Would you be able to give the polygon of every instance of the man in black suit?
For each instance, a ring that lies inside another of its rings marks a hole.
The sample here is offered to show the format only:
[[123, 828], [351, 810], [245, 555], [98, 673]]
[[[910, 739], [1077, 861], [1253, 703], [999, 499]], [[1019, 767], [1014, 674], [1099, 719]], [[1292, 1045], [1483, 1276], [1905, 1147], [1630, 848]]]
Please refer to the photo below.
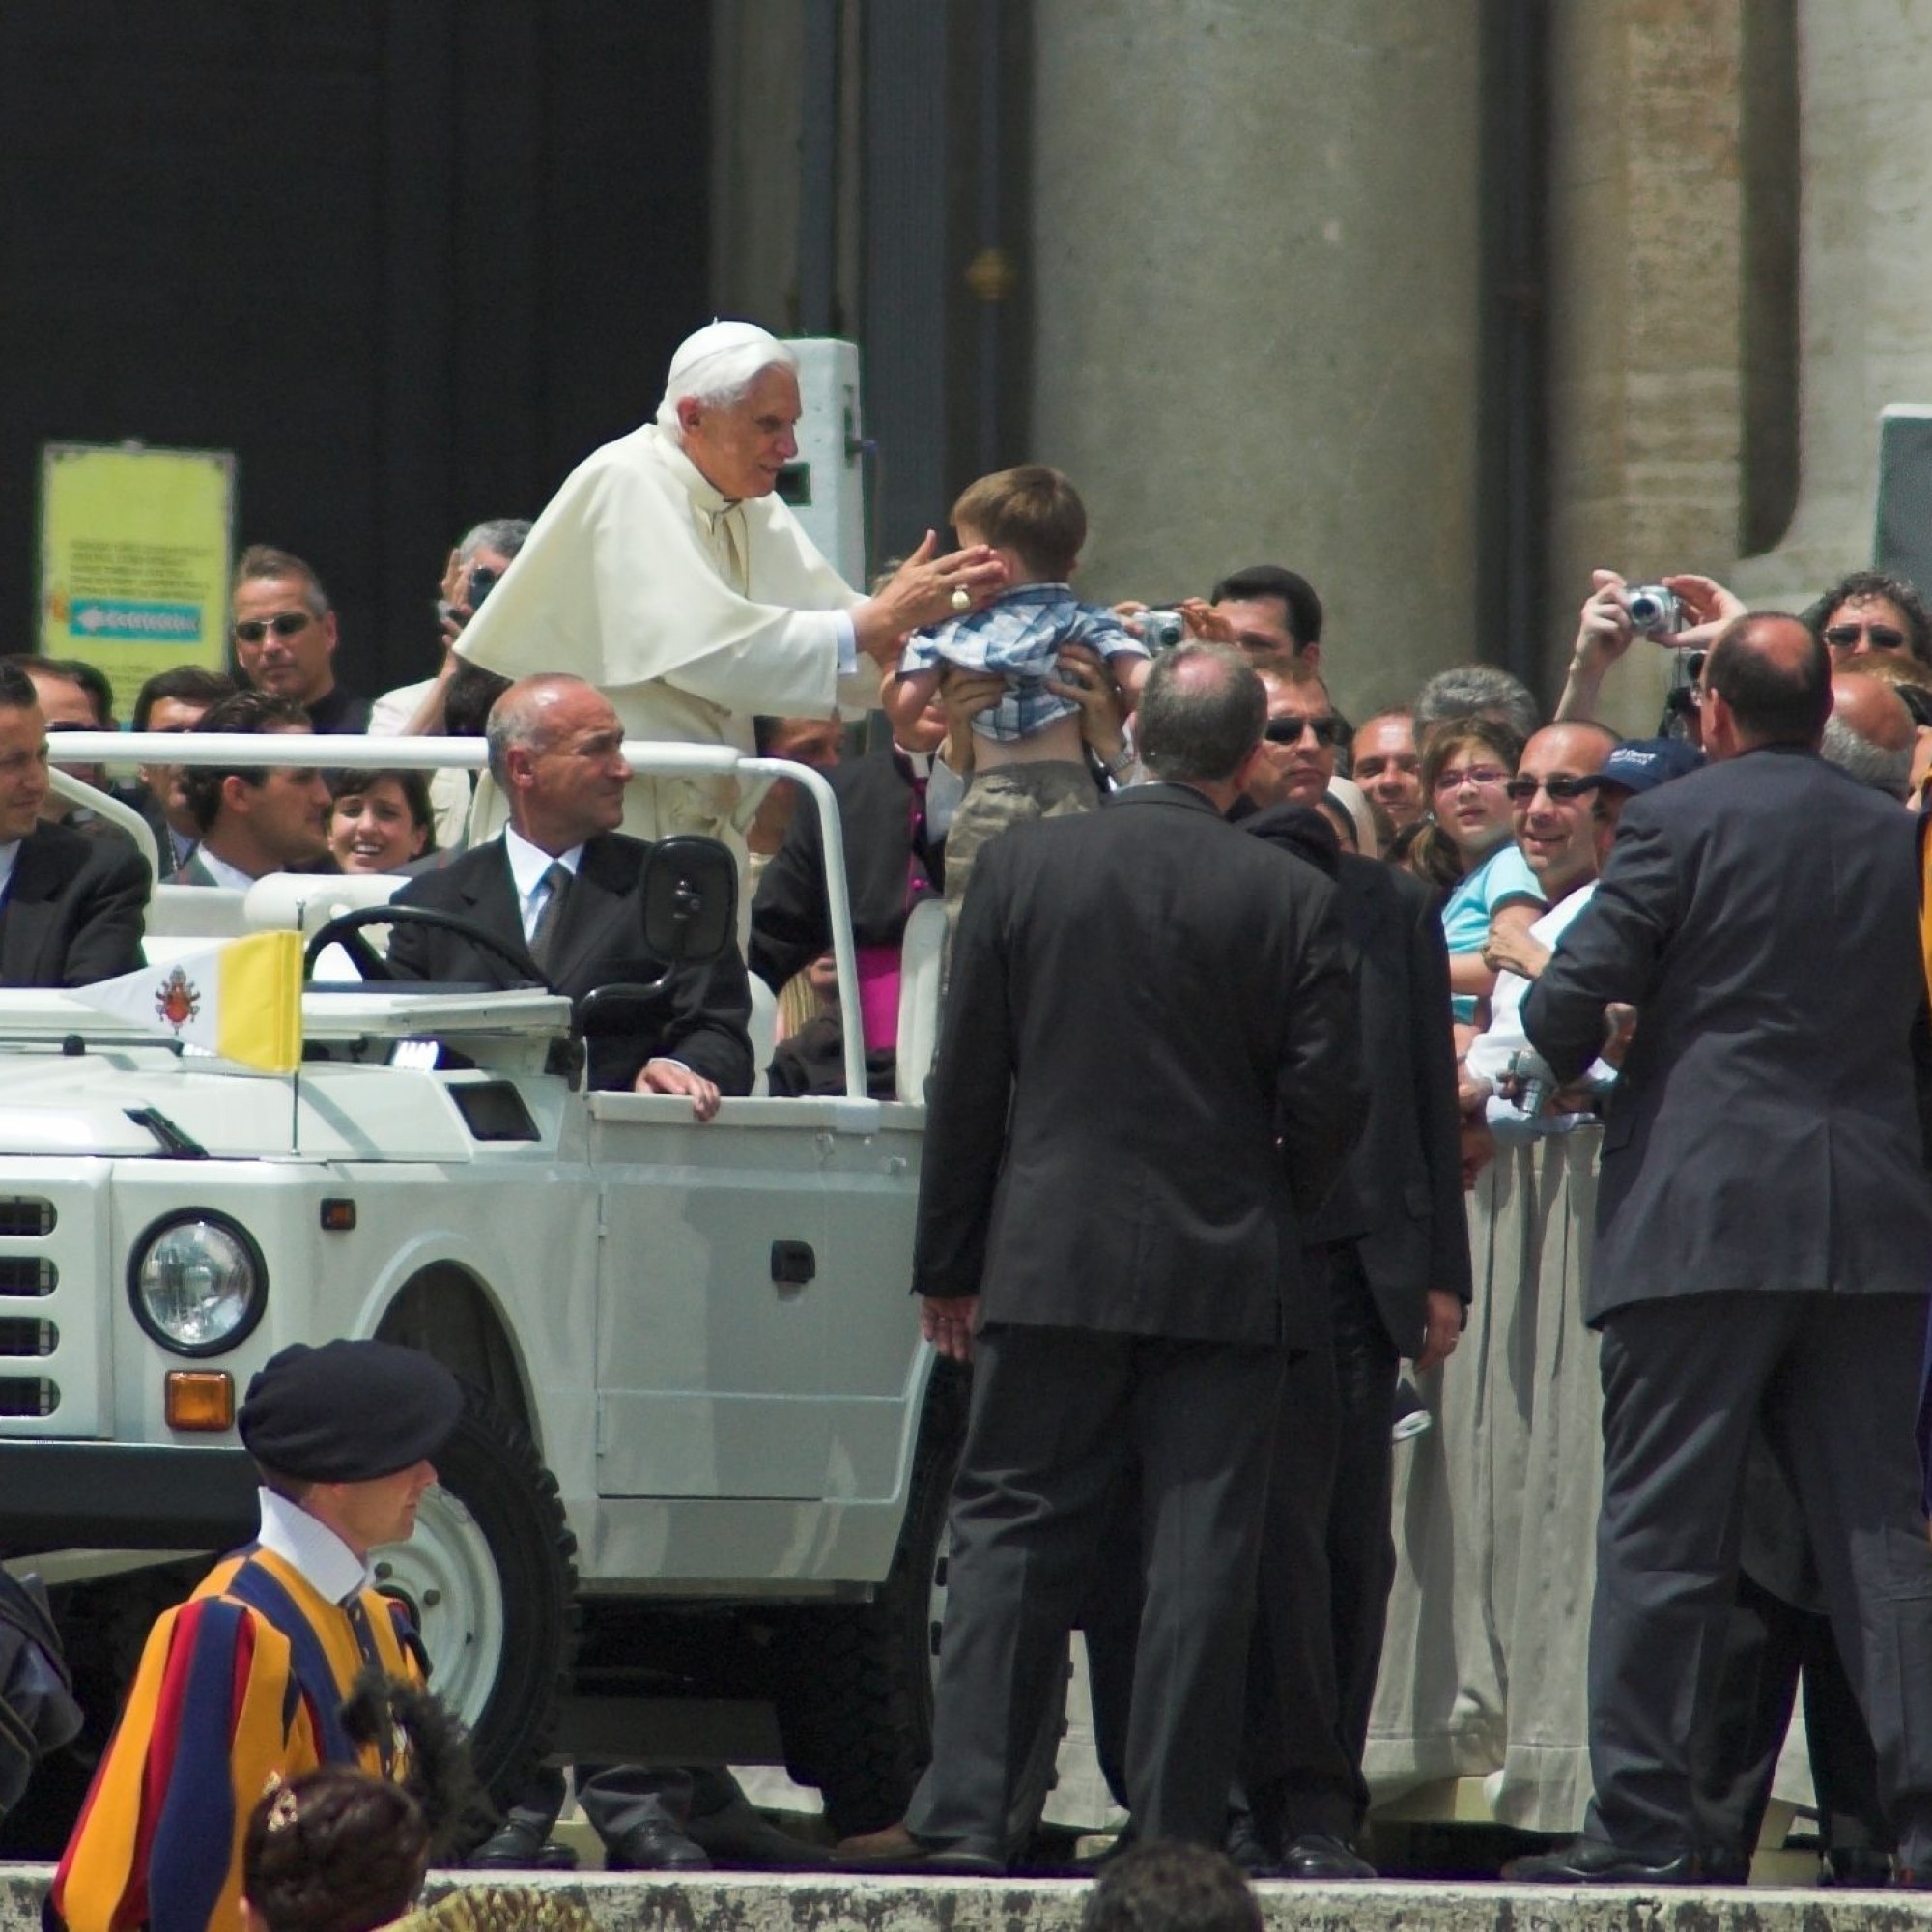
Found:
[[1606, 1005], [1634, 1005], [1636, 1032], [1607, 1103], [1596, 1241], [1585, 1317], [1602, 1331], [1605, 1471], [1588, 1672], [1594, 1801], [1583, 1837], [1552, 1854], [1518, 1861], [1510, 1875], [1542, 1882], [1680, 1882], [1695, 1877], [1707, 1831], [1693, 1794], [1694, 1744], [1706, 1727], [1735, 1583], [1747, 1453], [1759, 1425], [1800, 1500], [1840, 1648], [1870, 1722], [1905, 1883], [1932, 1882], [1932, 1579], [1914, 1445], [1932, 1217], [1912, 1053], [1924, 1008], [1912, 820], [1815, 755], [1831, 701], [1827, 652], [1794, 618], [1759, 614], [1735, 621], [1711, 649], [1697, 691], [1708, 768], [1630, 801], [1593, 902], [1570, 927], [1523, 1004], [1526, 1034], [1561, 1081], [1580, 1075], [1605, 1038]]
[[939, 1662], [933, 1759], [902, 1826], [845, 1847], [850, 1861], [973, 1871], [1003, 1869], [1013, 1767], [1023, 1761], [1093, 1567], [1116, 1480], [1139, 1467], [1147, 1587], [1126, 1757], [1128, 1795], [1143, 1833], [1219, 1845], [1235, 1760], [1269, 1450], [1283, 1368], [1310, 1332], [1303, 1230], [1334, 1180], [1363, 1117], [1351, 988], [1327, 882], [1223, 821], [1256, 756], [1265, 709], [1259, 682], [1234, 651], [1193, 644], [1159, 657], [1140, 704], [1139, 753], [1155, 779], [1089, 812], [1014, 830], [980, 857], [958, 930], [923, 1155], [914, 1272], [924, 1334], [949, 1355], [975, 1360], [971, 1416], [952, 1505], [948, 1612]]
[[1455, 1057], [1438, 895], [1411, 875], [1347, 852], [1309, 853], [1326, 827], [1307, 822], [1336, 772], [1334, 711], [1319, 673], [1299, 663], [1287, 673], [1263, 671], [1268, 710], [1266, 746], [1247, 787], [1260, 810], [1243, 829], [1310, 857], [1334, 875], [1347, 951], [1359, 986], [1359, 1037], [1371, 1105], [1344, 1179], [1307, 1229], [1313, 1257], [1325, 1273], [1325, 1343], [1292, 1365], [1284, 1383], [1247, 1701], [1243, 1773], [1246, 1823], [1237, 1808], [1235, 1843], [1244, 1861], [1313, 1881], [1374, 1877], [1373, 1868], [1350, 1848], [1365, 1819], [1369, 1796], [1361, 1769], [1396, 1559], [1391, 1534], [1392, 1408], [1402, 1357], [1427, 1372], [1456, 1347], [1472, 1289], [1460, 1155]]
[[49, 789], [46, 729], [32, 680], [15, 666], [0, 665], [0, 987], [59, 987], [82, 985], [134, 971], [140, 966], [144, 910], [151, 886], [147, 865], [132, 845], [124, 839], [99, 839], [39, 817]]
[[[622, 754], [623, 728], [608, 701], [583, 680], [557, 674], [521, 679], [498, 698], [486, 730], [491, 770], [510, 808], [504, 833], [402, 888], [393, 902], [461, 914], [528, 957], [527, 971], [461, 934], [399, 923], [390, 939], [389, 963], [400, 978], [508, 986], [545, 981], [575, 999], [603, 984], [655, 980], [663, 967], [642, 952], [639, 890], [649, 844], [618, 834], [631, 769]], [[749, 995], [743, 961], [734, 946], [710, 962], [681, 966], [632, 1027], [590, 1037], [588, 1071], [592, 1087], [688, 1095], [700, 1121], [715, 1115], [722, 1094], [748, 1094], [754, 1074], [748, 1032]]]

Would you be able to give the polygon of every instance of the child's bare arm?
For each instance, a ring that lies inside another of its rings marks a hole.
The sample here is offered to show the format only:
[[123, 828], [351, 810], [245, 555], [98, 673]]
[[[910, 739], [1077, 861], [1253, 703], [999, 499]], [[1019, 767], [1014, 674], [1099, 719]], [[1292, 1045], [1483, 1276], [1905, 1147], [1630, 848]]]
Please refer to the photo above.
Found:
[[923, 669], [908, 673], [888, 673], [882, 681], [881, 703], [896, 732], [902, 734], [911, 732], [938, 691], [943, 666], [935, 665]]

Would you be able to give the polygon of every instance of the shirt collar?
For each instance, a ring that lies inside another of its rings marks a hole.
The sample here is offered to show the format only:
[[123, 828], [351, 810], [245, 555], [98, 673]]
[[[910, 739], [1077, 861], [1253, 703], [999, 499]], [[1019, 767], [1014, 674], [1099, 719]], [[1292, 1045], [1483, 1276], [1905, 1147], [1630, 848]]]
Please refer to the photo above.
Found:
[[512, 827], [505, 826], [503, 837], [504, 848], [520, 902], [529, 899], [553, 864], [561, 864], [574, 878], [580, 867], [584, 846], [581, 843], [563, 853], [554, 855], [544, 851], [526, 839]]
[[200, 862], [216, 886], [225, 887], [246, 891], [255, 881], [254, 877], [224, 860], [204, 843], [197, 848]]
[[689, 458], [674, 438], [655, 424], [653, 446], [659, 458], [677, 479], [696, 507], [713, 518], [737, 506], [740, 499], [726, 497], [711, 483]]
[[21, 841], [16, 839], [0, 845], [0, 897], [4, 897], [11, 881], [20, 847]]
[[261, 1523], [258, 1540], [261, 1547], [291, 1564], [317, 1592], [335, 1604], [344, 1604], [373, 1580], [367, 1565], [327, 1526], [298, 1505], [265, 1488], [258, 1491]]

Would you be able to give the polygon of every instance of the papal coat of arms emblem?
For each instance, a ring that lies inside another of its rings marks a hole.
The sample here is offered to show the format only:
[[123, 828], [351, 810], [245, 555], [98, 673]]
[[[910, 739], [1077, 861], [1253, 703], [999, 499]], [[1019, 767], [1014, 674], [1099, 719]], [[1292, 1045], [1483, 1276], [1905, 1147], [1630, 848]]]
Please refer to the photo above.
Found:
[[200, 1013], [200, 991], [178, 965], [167, 976], [156, 990], [155, 1004], [157, 1016], [178, 1032]]

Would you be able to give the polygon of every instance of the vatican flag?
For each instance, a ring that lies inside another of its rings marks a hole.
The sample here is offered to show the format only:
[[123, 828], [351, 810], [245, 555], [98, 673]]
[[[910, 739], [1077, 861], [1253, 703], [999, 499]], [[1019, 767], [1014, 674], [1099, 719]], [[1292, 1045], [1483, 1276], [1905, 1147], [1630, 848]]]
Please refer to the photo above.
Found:
[[71, 997], [149, 1030], [161, 1030], [188, 1046], [269, 1073], [289, 1074], [299, 1068], [302, 1046], [301, 1006], [302, 940], [297, 931], [279, 930], [248, 935], [160, 965], [71, 990]]

